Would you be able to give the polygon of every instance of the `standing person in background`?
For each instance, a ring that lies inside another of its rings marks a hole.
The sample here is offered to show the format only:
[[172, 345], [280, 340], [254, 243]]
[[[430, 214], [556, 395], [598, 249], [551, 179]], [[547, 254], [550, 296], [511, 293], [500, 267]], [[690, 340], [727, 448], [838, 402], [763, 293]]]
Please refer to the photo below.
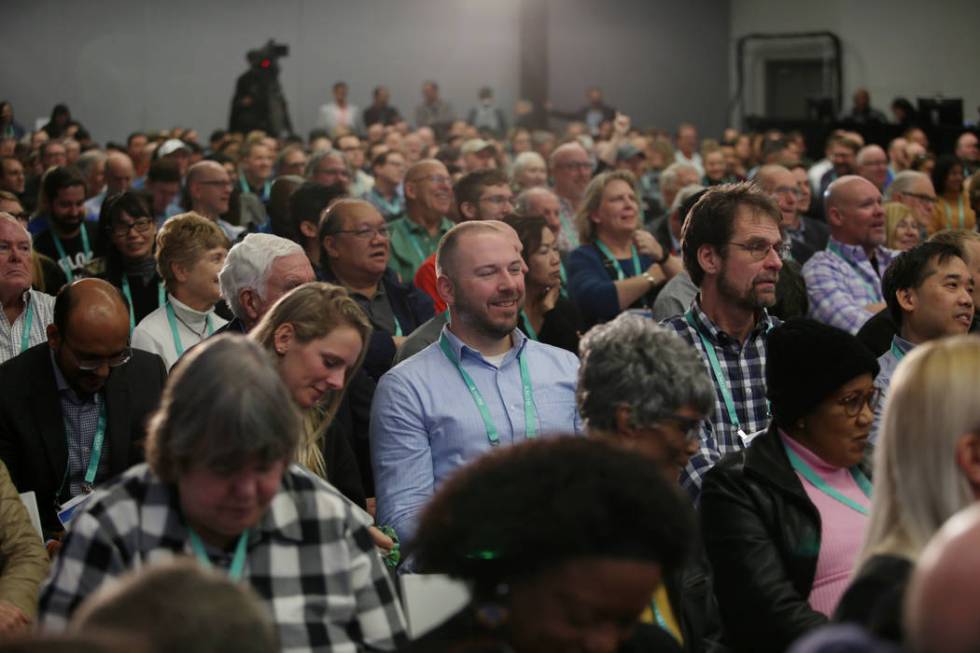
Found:
[[363, 130], [360, 120], [360, 111], [358, 107], [348, 102], [349, 87], [345, 81], [336, 81], [332, 87], [333, 101], [321, 106], [318, 111], [316, 126], [325, 130], [334, 137], [341, 130], [352, 132], [359, 132]]

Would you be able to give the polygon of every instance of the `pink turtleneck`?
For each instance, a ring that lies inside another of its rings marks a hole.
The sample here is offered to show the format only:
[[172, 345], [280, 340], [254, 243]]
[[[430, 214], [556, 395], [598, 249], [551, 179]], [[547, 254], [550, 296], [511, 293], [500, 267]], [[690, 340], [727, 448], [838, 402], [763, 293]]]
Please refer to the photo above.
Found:
[[[799, 478], [809, 498], [818, 510], [821, 518], [821, 542], [814, 581], [808, 601], [812, 609], [828, 616], [832, 615], [851, 578], [856, 558], [861, 548], [868, 517], [845, 505], [818, 489], [797, 472]], [[849, 469], [830, 465], [797, 441], [780, 432], [780, 437], [785, 444], [812, 468], [814, 472], [832, 488], [860, 505], [870, 509], [870, 501], [855, 481]]]

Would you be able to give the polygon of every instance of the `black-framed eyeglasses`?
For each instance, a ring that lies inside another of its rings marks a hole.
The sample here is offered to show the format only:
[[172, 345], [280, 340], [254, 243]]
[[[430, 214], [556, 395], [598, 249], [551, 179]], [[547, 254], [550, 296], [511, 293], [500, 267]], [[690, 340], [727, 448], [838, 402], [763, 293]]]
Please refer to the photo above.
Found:
[[111, 235], [118, 237], [124, 237], [128, 235], [130, 231], [134, 229], [138, 233], [143, 234], [150, 231], [155, 221], [152, 218], [144, 216], [136, 219], [131, 223], [115, 222], [111, 228]]
[[854, 394], [840, 399], [837, 403], [843, 407], [846, 415], [849, 417], [856, 417], [861, 411], [865, 403], [873, 413], [875, 411], [881, 399], [881, 388], [874, 388], [866, 393]]
[[362, 227], [357, 229], [347, 230], [337, 230], [331, 233], [331, 235], [338, 234], [350, 234], [357, 238], [364, 240], [372, 240], [376, 235], [386, 239], [390, 237], [390, 231], [387, 225], [376, 227]]
[[733, 241], [729, 241], [729, 245], [734, 245], [749, 253], [752, 259], [756, 261], [761, 261], [767, 257], [770, 251], [774, 251], [780, 259], [788, 257], [790, 253], [790, 246], [781, 241], [775, 244], [771, 244], [765, 241], [757, 241], [746, 243], [741, 243]]
[[121, 367], [130, 361], [132, 357], [132, 349], [128, 346], [118, 353], [110, 357], [105, 358], [95, 357], [79, 356], [67, 342], [63, 339], [61, 345], [69, 353], [79, 370], [86, 371], [94, 371], [106, 365], [111, 368]]
[[938, 202], [938, 198], [936, 197], [918, 193], [904, 192], [903, 194], [909, 197], [911, 197], [930, 204], [935, 204]]

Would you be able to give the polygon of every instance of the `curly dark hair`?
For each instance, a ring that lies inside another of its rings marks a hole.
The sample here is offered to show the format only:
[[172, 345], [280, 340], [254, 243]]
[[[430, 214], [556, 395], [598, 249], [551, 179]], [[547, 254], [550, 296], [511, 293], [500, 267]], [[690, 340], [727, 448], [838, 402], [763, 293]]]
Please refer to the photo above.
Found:
[[446, 574], [474, 581], [477, 594], [492, 592], [499, 583], [542, 573], [574, 558], [598, 557], [653, 561], [670, 570], [683, 563], [694, 534], [693, 510], [676, 485], [670, 483], [653, 463], [641, 457], [596, 439], [561, 437], [527, 442], [486, 455], [453, 477], [438, 491], [421, 518], [416, 536], [409, 549], [420, 571]]

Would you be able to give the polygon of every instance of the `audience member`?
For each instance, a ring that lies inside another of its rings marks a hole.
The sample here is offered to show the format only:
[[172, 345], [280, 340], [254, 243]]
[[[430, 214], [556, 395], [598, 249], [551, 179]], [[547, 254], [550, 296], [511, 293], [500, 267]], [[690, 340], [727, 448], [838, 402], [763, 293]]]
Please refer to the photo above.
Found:
[[53, 321], [54, 300], [52, 296], [33, 289], [34, 271], [31, 246], [33, 240], [22, 223], [8, 213], [0, 212], [0, 308], [0, 364], [46, 341], [46, 328]]
[[815, 191], [815, 216], [829, 222], [828, 215], [829, 208], [827, 204], [829, 187], [832, 182], [840, 178], [856, 174], [856, 157], [861, 145], [845, 131], [829, 139], [827, 154], [830, 166], [821, 177]]
[[867, 180], [857, 176], [847, 175], [837, 179], [828, 187], [826, 198], [827, 219], [831, 234], [827, 249], [813, 255], [803, 268], [810, 308], [810, 317], [856, 334], [866, 320], [885, 307], [881, 290], [881, 276], [896, 253], [884, 247], [885, 237], [885, 218], [879, 190]]
[[0, 190], [4, 190], [19, 196], [25, 192], [25, 186], [26, 178], [23, 165], [19, 159], [11, 156], [3, 156], [0, 160]]
[[128, 310], [119, 291], [103, 280], [85, 279], [65, 287], [56, 299], [52, 324], [47, 327], [47, 341], [0, 365], [0, 386], [6, 389], [0, 396], [0, 455], [20, 492], [35, 491], [44, 533], [51, 534], [63, 529], [56, 513], [57, 507], [85, 493], [141, 460], [144, 418], [156, 407], [167, 374], [160, 357], [130, 349]]
[[760, 167], [755, 178], [762, 190], [769, 194], [780, 210], [783, 227], [790, 239], [790, 255], [801, 265], [805, 264], [816, 252], [821, 251], [826, 247], [829, 237], [829, 230], [825, 223], [803, 216], [799, 201], [801, 193], [796, 177], [789, 170], [782, 166], [770, 164]]
[[907, 251], [922, 242], [922, 236], [919, 224], [912, 210], [906, 205], [896, 202], [888, 202], [883, 205], [886, 222], [886, 247], [899, 251]]
[[476, 128], [481, 134], [485, 134], [489, 137], [500, 138], [506, 134], [508, 127], [507, 120], [503, 111], [494, 101], [494, 93], [492, 88], [485, 86], [480, 88], [478, 95], [479, 103], [468, 112], [467, 123]]
[[576, 140], [559, 146], [552, 151], [549, 158], [549, 166], [553, 181], [553, 190], [559, 199], [560, 211], [559, 215], [562, 227], [559, 233], [558, 247], [563, 252], [570, 252], [579, 246], [578, 233], [574, 220], [582, 204], [593, 170], [593, 164], [586, 149]]
[[246, 581], [261, 597], [278, 630], [282, 651], [367, 647], [390, 649], [405, 641], [402, 614], [389, 579], [363, 522], [333, 488], [301, 468], [289, 466], [297, 445], [301, 421], [286, 389], [264, 349], [247, 339], [223, 335], [195, 349], [173, 374], [151, 424], [147, 447], [148, 465], [136, 465], [98, 494], [77, 514], [41, 596], [42, 623], [53, 631], [64, 627], [83, 597], [146, 560], [162, 561], [191, 552], [203, 566], [226, 568], [232, 579]]
[[871, 107], [870, 95], [866, 88], [858, 88], [853, 95], [853, 104], [850, 112], [843, 112], [840, 116], [841, 121], [859, 124], [879, 123], [883, 123], [887, 122], [885, 115], [880, 111]]
[[369, 127], [376, 124], [387, 126], [393, 125], [401, 121], [401, 117], [397, 109], [389, 105], [390, 94], [387, 88], [383, 86], [378, 86], [374, 88], [372, 95], [373, 99], [372, 104], [363, 111], [363, 126]]
[[[554, 192], [545, 186], [536, 186], [523, 191], [514, 199], [514, 207], [516, 214], [524, 216], [539, 216], [543, 217], [556, 239], [556, 245], [561, 239], [563, 224], [560, 218], [560, 200]], [[564, 257], [568, 254], [559, 247], [559, 253], [563, 257], [561, 270], [563, 286], [565, 283]]]
[[932, 230], [934, 212], [938, 200], [930, 177], [924, 173], [911, 170], [906, 170], [897, 174], [887, 189], [885, 198], [889, 202], [899, 203], [911, 209], [916, 220], [923, 238]]
[[7, 639], [14, 635], [28, 632], [36, 616], [38, 590], [48, 571], [49, 563], [45, 549], [33, 525], [6, 466], [0, 461], [0, 535], [0, 549], [4, 562], [3, 569], [0, 573], [0, 638]]
[[438, 134], [442, 134], [448, 131], [450, 125], [455, 119], [455, 113], [450, 103], [440, 98], [438, 84], [430, 79], [422, 83], [422, 92], [423, 102], [415, 108], [415, 127], [430, 127]]
[[214, 306], [221, 298], [218, 276], [227, 254], [229, 243], [222, 231], [211, 221], [195, 213], [188, 213], [173, 217], [165, 223], [157, 235], [155, 255], [158, 273], [163, 280], [167, 293], [165, 304], [154, 310], [138, 323], [132, 334], [133, 347], [158, 354], [169, 370], [185, 352], [228, 322], [214, 313]]
[[350, 194], [355, 197], [363, 197], [373, 187], [375, 180], [371, 175], [364, 171], [365, 155], [363, 147], [359, 137], [353, 133], [338, 136], [336, 143], [350, 169], [352, 178], [349, 190]]
[[884, 192], [890, 181], [888, 166], [888, 159], [884, 149], [877, 145], [872, 144], [861, 148], [856, 157], [856, 173], [871, 182], [879, 191]]
[[275, 172], [276, 177], [291, 175], [303, 177], [308, 161], [308, 157], [302, 146], [297, 144], [287, 146], [282, 149], [276, 159]]
[[233, 185], [227, 171], [218, 163], [211, 161], [200, 161], [189, 168], [186, 182], [190, 203], [190, 210], [212, 221], [219, 226], [229, 242], [235, 242], [245, 230], [244, 226], [233, 225], [222, 218], [229, 210], [229, 201], [232, 194]]
[[698, 151], [699, 147], [699, 140], [697, 131], [695, 126], [689, 123], [683, 123], [678, 126], [675, 141], [676, 146], [675, 157], [676, 162], [693, 166], [697, 170], [698, 178], [698, 182], [704, 176], [705, 172], [701, 155]]
[[975, 132], [970, 131], [966, 131], [957, 138], [954, 152], [954, 156], [962, 162], [964, 166], [964, 172], [966, 176], [970, 176], [978, 171], [978, 159], [980, 159], [980, 147], [978, 147], [978, 138]]
[[406, 203], [406, 216], [390, 223], [390, 246], [391, 260], [389, 264], [403, 282], [408, 283], [412, 281], [418, 268], [435, 250], [440, 239], [454, 224], [448, 219], [453, 201], [452, 181], [445, 164], [433, 159], [425, 159], [411, 166], [405, 174], [404, 188]]
[[806, 319], [796, 319], [774, 328], [768, 339], [769, 353], [765, 375], [774, 420], [766, 432], [754, 439], [748, 449], [727, 456], [705, 475], [700, 501], [701, 524], [727, 643], [736, 650], [783, 651], [800, 635], [824, 623], [833, 612], [850, 579], [867, 521], [871, 490], [867, 443], [878, 393], [872, 382], [878, 368], [875, 359], [852, 334]]
[[[473, 598], [459, 613], [411, 645], [408, 651], [504, 650], [522, 653], [583, 650], [610, 652], [620, 650], [679, 651], [679, 646], [668, 632], [651, 624], [637, 624], [637, 617], [663, 582], [681, 569], [693, 534], [691, 512], [656, 467], [643, 458], [596, 440], [562, 439], [521, 444], [484, 457], [445, 483], [425, 511], [414, 548], [421, 569], [464, 579], [471, 588]], [[575, 510], [555, 510], [549, 501], [528, 501], [528, 497], [558, 496]]]
[[279, 224], [275, 222], [271, 224], [273, 234], [292, 240], [301, 246], [315, 270], [320, 264], [320, 247], [318, 233], [320, 217], [324, 210], [335, 200], [347, 196], [345, 188], [340, 183], [329, 187], [314, 181], [307, 181], [301, 185], [291, 194], [288, 202], [289, 220], [287, 224]]
[[690, 164], [675, 162], [666, 167], [660, 174], [659, 185], [661, 205], [666, 212], [661, 216], [647, 216], [647, 222], [652, 233], [658, 234], [658, 238], [663, 246], [665, 242], [664, 236], [669, 234], [671, 238], [671, 253], [680, 254], [680, 232], [685, 216], [673, 216], [672, 209], [676, 203], [676, 197], [683, 188], [700, 185], [700, 179], [696, 168]]
[[98, 245], [98, 232], [95, 224], [85, 221], [84, 200], [84, 181], [72, 168], [56, 167], [47, 171], [43, 176], [40, 203], [43, 211], [30, 223], [44, 222], [43, 231], [32, 231], [36, 236], [34, 247], [38, 252], [54, 260], [63, 270], [69, 282], [94, 262], [94, 252]]
[[405, 158], [401, 152], [386, 150], [375, 156], [371, 163], [371, 169], [375, 180], [372, 188], [364, 194], [363, 198], [371, 203], [381, 214], [388, 223], [405, 216], [405, 200], [403, 186], [405, 175]]
[[[681, 270], [667, 282], [657, 295], [651, 310], [653, 318], [659, 322], [684, 313], [691, 305], [698, 293], [698, 287], [694, 284], [686, 270]], [[684, 188], [676, 195], [671, 212], [671, 230], [674, 220], [674, 215], [679, 216], [677, 231], [679, 237], [684, 218], [708, 189], [698, 185], [692, 185]]]
[[578, 362], [575, 355], [528, 339], [516, 328], [524, 298], [525, 265], [521, 257], [521, 244], [512, 228], [494, 220], [458, 224], [441, 240], [437, 258], [439, 292], [449, 306], [450, 318], [438, 341], [381, 377], [373, 403], [371, 421], [371, 451], [378, 501], [378, 522], [393, 526], [403, 543], [412, 540], [418, 515], [435, 490], [460, 466], [497, 446], [526, 439], [580, 431], [574, 403], [574, 388]]
[[324, 213], [320, 223], [319, 237], [322, 249], [320, 259], [320, 279], [344, 287], [364, 312], [373, 327], [370, 342], [366, 344], [366, 356], [364, 368], [373, 379], [378, 380], [391, 366], [395, 351], [407, 335], [433, 316], [432, 302], [428, 295], [411, 285], [400, 282], [394, 271], [388, 268], [389, 256], [389, 227], [379, 212], [365, 200], [343, 199], [332, 204]]
[[878, 636], [898, 642], [903, 641], [902, 605], [911, 572], [930, 539], [948, 518], [980, 498], [980, 467], [973, 452], [977, 445], [976, 425], [979, 414], [970, 396], [980, 378], [980, 345], [972, 338], [958, 336], [920, 345], [903, 359], [893, 377], [875, 453], [875, 482], [870, 521], [859, 560], [860, 566], [840, 604], [836, 619], [859, 623]]
[[160, 159], [153, 162], [148, 170], [144, 187], [151, 200], [151, 211], [159, 227], [165, 220], [181, 212], [179, 197], [183, 176], [177, 163], [169, 159]]
[[104, 172], [105, 187], [95, 196], [89, 199], [85, 203], [87, 218], [91, 220], [98, 220], [102, 205], [106, 198], [125, 192], [131, 187], [134, 176], [134, 170], [130, 158], [123, 152], [110, 151], [106, 156]]
[[547, 185], [548, 175], [547, 165], [541, 155], [535, 152], [526, 151], [519, 154], [513, 159], [512, 174], [514, 188], [518, 192]]
[[960, 160], [950, 156], [942, 156], [937, 159], [931, 175], [931, 181], [938, 195], [934, 211], [931, 233], [945, 229], [976, 229], [976, 215], [967, 201], [966, 193], [964, 189], [964, 165]]
[[780, 322], [769, 315], [767, 308], [776, 303], [776, 288], [784, 251], [780, 212], [772, 200], [746, 183], [709, 189], [695, 204], [685, 221], [682, 243], [685, 269], [700, 291], [686, 313], [667, 320], [664, 325], [674, 330], [700, 353], [713, 378], [716, 392], [715, 409], [711, 417], [702, 423], [699, 452], [693, 457], [682, 475], [682, 485], [696, 498], [704, 473], [726, 454], [743, 450], [751, 434], [764, 430], [769, 422], [765, 377], [767, 333]]
[[362, 131], [359, 108], [347, 101], [349, 88], [346, 82], [336, 81], [332, 88], [333, 101], [319, 107], [316, 126], [325, 130], [332, 135], [337, 135], [344, 131], [355, 132]]
[[306, 166], [305, 176], [308, 180], [320, 183], [326, 186], [341, 185], [344, 193], [348, 193], [351, 180], [351, 171], [342, 153], [332, 149], [314, 151]]

